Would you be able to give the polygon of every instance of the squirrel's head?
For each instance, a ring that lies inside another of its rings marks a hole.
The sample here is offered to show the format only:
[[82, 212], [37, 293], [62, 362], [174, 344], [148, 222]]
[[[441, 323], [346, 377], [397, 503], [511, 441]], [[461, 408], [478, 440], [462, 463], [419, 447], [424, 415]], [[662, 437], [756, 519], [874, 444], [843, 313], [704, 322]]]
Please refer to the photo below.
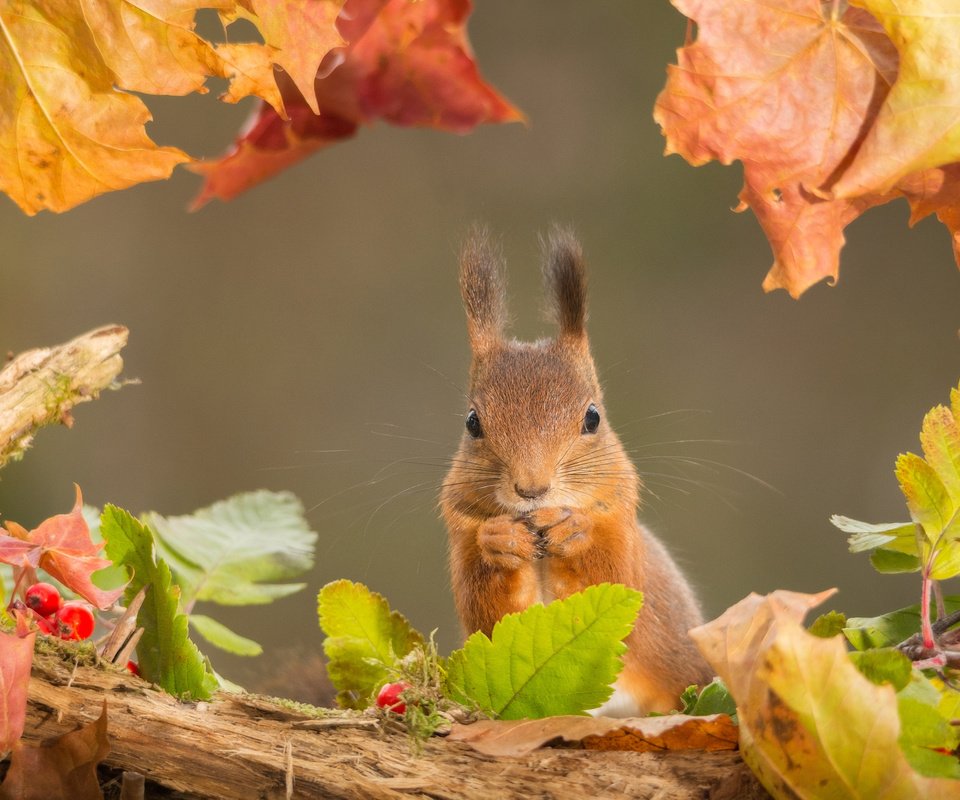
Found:
[[568, 230], [554, 227], [544, 244], [544, 276], [549, 304], [558, 331], [554, 337], [530, 343], [505, 338], [506, 297], [502, 258], [484, 230], [475, 229], [461, 252], [460, 281], [472, 354], [469, 397], [463, 441], [453, 471], [460, 483], [455, 489], [473, 507], [497, 513], [523, 514], [544, 506], [588, 507], [603, 497], [619, 496], [624, 502], [635, 502], [637, 478], [608, 422], [586, 332], [586, 275], [580, 244]]

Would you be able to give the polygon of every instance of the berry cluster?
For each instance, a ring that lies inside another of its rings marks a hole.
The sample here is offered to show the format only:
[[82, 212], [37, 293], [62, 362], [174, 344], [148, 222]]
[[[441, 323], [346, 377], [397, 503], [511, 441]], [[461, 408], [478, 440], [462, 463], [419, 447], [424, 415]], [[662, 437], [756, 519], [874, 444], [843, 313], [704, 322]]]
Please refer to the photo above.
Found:
[[11, 606], [27, 611], [34, 619], [40, 631], [45, 634], [57, 636], [65, 640], [81, 640], [89, 638], [93, 633], [95, 621], [91, 608], [85, 602], [73, 600], [64, 603], [57, 588], [50, 583], [38, 582], [27, 588], [23, 601], [16, 600]]

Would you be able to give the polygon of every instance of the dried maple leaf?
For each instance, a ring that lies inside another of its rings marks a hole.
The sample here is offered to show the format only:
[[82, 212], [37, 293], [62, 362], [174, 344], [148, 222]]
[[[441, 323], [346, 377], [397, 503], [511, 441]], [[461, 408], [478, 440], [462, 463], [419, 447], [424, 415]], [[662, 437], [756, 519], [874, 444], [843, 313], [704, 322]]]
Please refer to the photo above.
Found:
[[313, 85], [317, 106], [304, 99], [301, 79], [296, 86], [278, 76], [285, 107], [291, 119], [284, 121], [266, 104], [259, 107], [230, 152], [218, 160], [192, 165], [192, 169], [204, 175], [206, 180], [192, 207], [200, 207], [212, 198], [229, 199], [331, 143], [353, 135], [359, 125], [382, 119], [401, 126], [428, 126], [464, 134], [480, 123], [521, 120], [521, 114], [480, 78], [465, 32], [465, 23], [473, 5], [467, 0], [347, 0], [338, 19], [338, 31], [349, 44], [327, 56]]
[[697, 23], [698, 39], [678, 51], [678, 66], [669, 68], [667, 85], [657, 100], [655, 116], [667, 138], [666, 153], [677, 152], [696, 166], [714, 158], [726, 164], [738, 159], [744, 163], [745, 186], [740, 196], [742, 209], [748, 207], [755, 212], [774, 250], [774, 262], [763, 289], [786, 288], [795, 298], [818, 279], [837, 276], [843, 227], [869, 207], [892, 199], [895, 195], [844, 200], [825, 198], [822, 191], [842, 170], [897, 75], [897, 52], [876, 20], [862, 10], [817, 0], [780, 0], [764, 4], [743, 0], [672, 0], [681, 11]]
[[124, 592], [124, 587], [112, 590], [103, 590], [93, 584], [91, 577], [94, 572], [112, 565], [111, 560], [98, 556], [103, 547], [92, 542], [87, 524], [81, 512], [82, 500], [80, 488], [76, 486], [76, 502], [70, 513], [52, 516], [29, 532], [17, 523], [6, 521], [7, 534], [0, 533], [0, 560], [22, 569], [39, 567], [98, 608], [108, 609]]
[[96, 767], [106, 757], [110, 749], [107, 737], [107, 706], [104, 700], [102, 713], [98, 719], [72, 732], [46, 740], [37, 745], [28, 745], [18, 741], [13, 748], [9, 770], [0, 789], [0, 800], [102, 800], [103, 795], [98, 782]]
[[20, 631], [16, 633], [0, 632], [0, 751], [6, 752], [20, 739], [24, 727], [26, 714], [27, 694], [36, 634]]
[[620, 719], [583, 716], [556, 716], [533, 720], [484, 720], [469, 724], [455, 724], [449, 736], [452, 740], [465, 742], [479, 752], [496, 757], [525, 755], [552, 742], [579, 743], [584, 749], [617, 750], [644, 752], [671, 750], [700, 750], [711, 751], [737, 749], [738, 728], [728, 715], [692, 716], [676, 714], [653, 717]]

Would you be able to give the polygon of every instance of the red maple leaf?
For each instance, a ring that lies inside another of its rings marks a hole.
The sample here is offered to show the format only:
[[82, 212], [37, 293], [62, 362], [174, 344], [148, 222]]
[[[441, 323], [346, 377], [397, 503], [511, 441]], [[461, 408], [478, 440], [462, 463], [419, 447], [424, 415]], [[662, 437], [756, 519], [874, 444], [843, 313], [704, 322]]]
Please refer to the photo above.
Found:
[[464, 28], [472, 8], [471, 0], [346, 0], [337, 22], [338, 31], [349, 44], [326, 55], [314, 82], [320, 114], [315, 114], [287, 75], [277, 75], [289, 120], [283, 120], [271, 106], [261, 102], [226, 156], [190, 167], [205, 176], [204, 186], [192, 205], [195, 210], [215, 197], [226, 201], [322, 148], [353, 135], [359, 126], [380, 119], [402, 126], [426, 126], [464, 134], [483, 122], [522, 121], [522, 114], [480, 78]]
[[82, 497], [80, 487], [76, 486], [76, 500], [73, 509], [67, 514], [56, 515], [45, 520], [35, 529], [28, 531], [16, 522], [5, 522], [6, 534], [0, 532], [0, 560], [22, 570], [42, 569], [69, 589], [100, 609], [109, 608], [123, 593], [124, 587], [112, 590], [102, 590], [92, 583], [91, 577], [94, 572], [112, 565], [111, 560], [98, 556], [104, 545], [92, 542], [89, 529], [82, 513]]

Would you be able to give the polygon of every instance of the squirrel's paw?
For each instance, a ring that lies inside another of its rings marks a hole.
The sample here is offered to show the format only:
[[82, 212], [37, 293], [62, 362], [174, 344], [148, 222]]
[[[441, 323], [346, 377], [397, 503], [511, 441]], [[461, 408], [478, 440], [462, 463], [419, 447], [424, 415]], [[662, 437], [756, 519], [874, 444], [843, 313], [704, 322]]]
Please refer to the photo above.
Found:
[[507, 514], [487, 519], [478, 529], [478, 542], [482, 559], [490, 566], [502, 570], [517, 570], [525, 563], [531, 561], [539, 556], [537, 548], [537, 535], [529, 530], [524, 521], [515, 519]]
[[528, 518], [528, 524], [542, 537], [541, 546], [547, 555], [566, 558], [577, 556], [590, 546], [590, 535], [593, 525], [591, 517], [579, 510], [562, 507], [545, 507], [532, 512]]

